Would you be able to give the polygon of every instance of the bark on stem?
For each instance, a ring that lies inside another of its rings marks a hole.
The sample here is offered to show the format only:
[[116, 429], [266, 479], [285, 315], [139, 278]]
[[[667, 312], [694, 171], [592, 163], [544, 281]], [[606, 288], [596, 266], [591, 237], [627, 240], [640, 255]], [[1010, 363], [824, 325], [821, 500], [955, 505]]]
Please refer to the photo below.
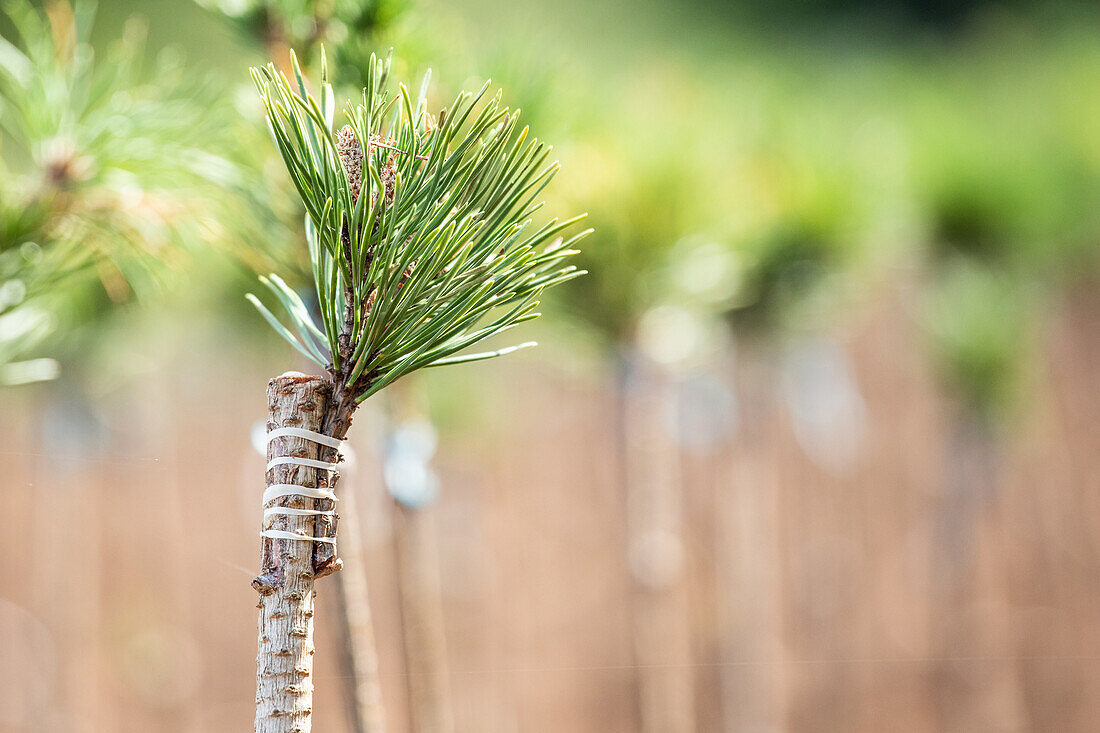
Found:
[[[347, 387], [344, 373], [337, 373], [334, 378], [334, 385], [331, 390], [331, 396], [319, 431], [341, 441], [345, 438], [352, 422], [352, 416], [358, 404], [355, 399], [356, 389]], [[336, 547], [330, 543], [314, 543], [312, 559], [312, 566], [316, 577], [323, 577], [339, 570], [343, 567], [343, 563], [336, 553]], [[322, 516], [317, 518], [315, 528], [315, 537], [336, 538], [339, 516]], [[323, 445], [320, 449], [320, 459], [326, 461], [336, 461], [340, 458], [337, 450]], [[331, 500], [318, 500], [318, 509], [325, 510], [334, 509]], [[323, 486], [329, 479], [333, 482], [330, 488], [334, 489], [337, 475], [320, 477]]]
[[[312, 566], [313, 542], [264, 538], [261, 574], [252, 583], [260, 593], [258, 627], [257, 686], [255, 733], [307, 733], [311, 730], [313, 657], [314, 575]], [[284, 427], [296, 427], [317, 431], [321, 429], [332, 390], [328, 379], [287, 372], [268, 383], [268, 430]], [[312, 487], [318, 486], [318, 469], [296, 465], [280, 465], [267, 472], [267, 484], [283, 483]], [[318, 459], [318, 444], [300, 438], [287, 437], [274, 439], [268, 446], [268, 460], [278, 455]], [[265, 524], [266, 528], [282, 530], [310, 537], [314, 536], [314, 517], [309, 515], [300, 516], [275, 514]], [[296, 495], [276, 499], [273, 504], [300, 509], [315, 509], [313, 500]]]
[[[329, 402], [322, 420], [317, 430], [339, 440], [344, 439], [351, 424], [351, 417], [356, 405], [354, 399], [347, 399], [347, 393], [341, 382], [337, 382], [336, 387], [331, 389]], [[316, 577], [323, 577], [338, 571], [343, 567], [343, 562], [337, 555], [335, 546], [328, 543], [316, 542], [312, 548], [312, 567]], [[315, 523], [315, 537], [336, 538], [339, 516], [318, 516]], [[320, 460], [332, 462], [340, 459], [338, 450], [322, 445], [319, 452]], [[332, 482], [329, 488], [335, 489], [338, 478], [336, 474], [320, 477], [321, 485], [329, 485], [325, 482]], [[334, 508], [333, 501], [326, 499], [317, 500], [317, 509], [328, 511]]]

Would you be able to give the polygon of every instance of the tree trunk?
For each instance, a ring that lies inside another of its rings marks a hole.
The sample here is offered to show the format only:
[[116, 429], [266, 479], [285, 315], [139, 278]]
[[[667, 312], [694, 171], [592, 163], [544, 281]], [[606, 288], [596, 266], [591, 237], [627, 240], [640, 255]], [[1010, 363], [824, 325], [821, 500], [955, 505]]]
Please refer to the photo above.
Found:
[[454, 727], [450, 705], [448, 669], [442, 611], [438, 553], [433, 517], [428, 509], [409, 508], [395, 500], [396, 514], [394, 527], [399, 580], [411, 715], [415, 733], [451, 733]]
[[[313, 626], [314, 602], [313, 541], [264, 538], [260, 574], [252, 584], [260, 592], [258, 628], [257, 683], [255, 733], [308, 733], [311, 729], [314, 634]], [[331, 394], [331, 384], [327, 379], [289, 372], [268, 383], [268, 432], [285, 426], [320, 432]], [[316, 489], [321, 469], [292, 464], [274, 466], [267, 474], [267, 484], [292, 484]], [[268, 461], [281, 455], [316, 460], [320, 451], [317, 443], [298, 437], [279, 437], [268, 443]], [[265, 529], [287, 532], [311, 539], [314, 535], [313, 515], [273, 514], [265, 522]], [[271, 504], [298, 510], [314, 510], [314, 500], [300, 495], [277, 497]]]
[[335, 575], [338, 600], [337, 616], [341, 659], [341, 676], [344, 683], [349, 720], [353, 733], [382, 733], [385, 727], [377, 654], [362, 552], [362, 536], [353, 491], [342, 492], [343, 510], [341, 516], [341, 552], [346, 568]]

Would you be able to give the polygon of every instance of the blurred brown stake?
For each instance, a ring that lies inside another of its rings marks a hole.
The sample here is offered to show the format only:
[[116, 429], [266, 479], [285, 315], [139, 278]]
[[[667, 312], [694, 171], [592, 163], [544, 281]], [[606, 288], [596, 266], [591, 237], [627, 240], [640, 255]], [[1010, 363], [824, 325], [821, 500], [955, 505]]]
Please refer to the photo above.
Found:
[[410, 508], [395, 500], [394, 534], [406, 661], [406, 670], [413, 732], [418, 733], [452, 733], [454, 726], [450, 702], [449, 676], [442, 609], [438, 548], [434, 517], [429, 508]]
[[690, 615], [683, 569], [684, 557], [681, 485], [677, 447], [665, 428], [671, 396], [667, 377], [653, 364], [633, 362], [620, 382], [620, 408], [622, 417], [623, 471], [627, 517], [627, 555], [634, 583], [633, 604], [633, 642], [636, 667], [640, 730], [644, 733], [688, 733], [695, 730], [694, 672], [692, 666]]
[[722, 634], [720, 640], [721, 659], [729, 663], [721, 667], [723, 731], [786, 731], [782, 677], [782, 624], [783, 612], [780, 531], [779, 483], [776, 471], [775, 440], [768, 428], [773, 393], [773, 358], [764, 344], [743, 343], [737, 365], [737, 390], [742, 411], [736, 449], [728, 459], [728, 479], [716, 498], [719, 527], [716, 544], [718, 584], [723, 594], [720, 604]]
[[960, 405], [951, 413], [945, 448], [943, 486], [932, 532], [933, 575], [930, 589], [933, 655], [930, 679], [937, 729], [946, 733], [980, 730], [1022, 730], [1025, 717], [1014, 665], [977, 664], [974, 659], [1010, 657], [1016, 651], [1010, 639], [996, 627], [998, 621], [1010, 615], [1010, 608], [994, 609], [997, 604], [1007, 605], [1001, 588], [994, 588], [995, 597], [989, 597], [989, 589], [980, 587], [976, 566], [981, 527], [996, 499], [999, 472], [1000, 448], [995, 428], [988, 417]]
[[364, 571], [363, 540], [356, 505], [355, 491], [349, 487], [340, 496], [343, 506], [341, 515], [340, 552], [345, 566], [343, 571], [335, 574], [337, 597], [337, 641], [340, 651], [340, 675], [345, 684], [345, 697], [349, 722], [353, 733], [382, 733], [385, 728], [381, 689], [378, 670], [378, 656], [369, 602], [368, 588]]

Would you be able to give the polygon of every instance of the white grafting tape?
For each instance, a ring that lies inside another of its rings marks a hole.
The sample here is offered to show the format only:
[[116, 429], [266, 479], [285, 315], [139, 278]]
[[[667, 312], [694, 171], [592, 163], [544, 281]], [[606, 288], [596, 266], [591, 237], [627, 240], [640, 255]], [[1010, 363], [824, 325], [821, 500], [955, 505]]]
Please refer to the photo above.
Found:
[[[272, 484], [265, 489], [262, 501], [264, 505], [275, 499], [287, 496], [300, 496], [318, 499], [338, 500], [331, 488], [316, 488], [290, 484]], [[342, 442], [330, 436], [306, 429], [291, 427], [272, 429], [267, 435], [267, 442], [280, 437], [296, 437], [340, 450]], [[335, 472], [338, 462], [327, 462], [314, 459], [291, 456], [277, 456], [268, 462], [265, 472], [279, 465], [297, 465]], [[327, 543], [335, 545], [335, 538], [307, 536], [287, 531], [274, 529], [264, 529], [259, 536], [268, 538]], [[264, 519], [272, 515], [309, 516], [335, 516], [335, 512], [331, 510], [326, 511], [277, 506], [264, 508]]]
[[290, 456], [280, 456], [269, 461], [265, 470], [270, 470], [278, 465], [299, 465], [326, 470], [335, 470], [337, 466], [337, 462], [326, 462], [313, 459]]
[[327, 435], [313, 431], [305, 429], [293, 427], [283, 427], [268, 431], [267, 438], [268, 443], [275, 438], [284, 437], [296, 437], [308, 440], [319, 444], [338, 449], [341, 447], [342, 441]]
[[305, 487], [293, 484], [273, 484], [267, 487], [263, 495], [263, 503], [265, 504], [274, 499], [286, 496], [299, 495], [317, 499], [328, 499], [334, 501], [339, 501], [332, 489], [326, 488], [319, 488]]
[[317, 542], [336, 545], [335, 538], [316, 537], [300, 535], [286, 531], [269, 529], [261, 533], [262, 537], [281, 539]]
[[272, 507], [265, 509], [265, 517], [271, 514], [279, 514], [301, 516], [331, 516], [336, 513], [331, 510], [326, 511], [306, 509], [302, 509], [287, 507]]

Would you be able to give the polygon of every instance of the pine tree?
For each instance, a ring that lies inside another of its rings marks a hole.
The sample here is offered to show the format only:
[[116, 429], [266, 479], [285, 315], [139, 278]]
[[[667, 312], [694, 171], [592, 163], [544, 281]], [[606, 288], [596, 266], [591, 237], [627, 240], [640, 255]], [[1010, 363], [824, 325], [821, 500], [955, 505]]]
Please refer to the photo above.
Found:
[[252, 583], [260, 593], [256, 730], [263, 733], [310, 730], [314, 580], [341, 568], [335, 546], [337, 515], [334, 509], [339, 443], [346, 435], [358, 405], [401, 377], [421, 368], [492, 358], [534, 344], [526, 343], [468, 355], [463, 350], [535, 317], [542, 290], [584, 274], [568, 262], [585, 230], [565, 240], [561, 235], [583, 217], [533, 226], [531, 217], [543, 206], [537, 199], [559, 167], [549, 160], [551, 149], [519, 126], [519, 113], [501, 105], [501, 93], [488, 97], [488, 82], [476, 93], [464, 92], [436, 116], [426, 111], [426, 79], [415, 104], [403, 84], [395, 96], [387, 91], [389, 63], [372, 58], [360, 104], [345, 105], [346, 125], [333, 129], [335, 103], [324, 65], [318, 98], [309, 93], [293, 54], [294, 85], [272, 65], [252, 71], [275, 142], [306, 209], [306, 230], [321, 322], [315, 322], [303, 299], [275, 274], [264, 280], [292, 322], [289, 329], [254, 296], [249, 296], [268, 322], [301, 353], [324, 370], [323, 377], [285, 374], [269, 383], [269, 452], [261, 573]]

